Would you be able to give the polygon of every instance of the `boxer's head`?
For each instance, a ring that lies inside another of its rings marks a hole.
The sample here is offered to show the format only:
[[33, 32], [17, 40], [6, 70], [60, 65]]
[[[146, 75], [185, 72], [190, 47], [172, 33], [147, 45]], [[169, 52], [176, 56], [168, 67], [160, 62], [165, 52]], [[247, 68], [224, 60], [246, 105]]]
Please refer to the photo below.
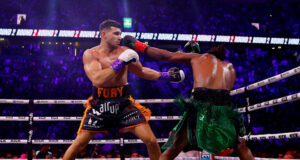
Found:
[[101, 36], [101, 41], [105, 41], [108, 45], [115, 48], [119, 46], [121, 41], [121, 25], [117, 22], [109, 19], [104, 21], [100, 24], [99, 28]]
[[226, 49], [224, 45], [225, 44], [221, 44], [217, 46], [212, 48], [206, 52], [210, 54], [211, 54], [215, 56], [219, 59], [223, 61], [225, 59]]

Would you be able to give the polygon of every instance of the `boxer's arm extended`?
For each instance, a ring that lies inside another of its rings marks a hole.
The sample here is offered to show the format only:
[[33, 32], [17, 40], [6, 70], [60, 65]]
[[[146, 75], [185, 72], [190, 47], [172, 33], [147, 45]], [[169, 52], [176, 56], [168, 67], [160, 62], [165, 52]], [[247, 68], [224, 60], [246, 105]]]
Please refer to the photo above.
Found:
[[163, 60], [172, 62], [176, 63], [191, 64], [191, 59], [195, 57], [201, 56], [201, 54], [195, 53], [189, 53], [175, 52], [171, 52], [164, 49], [161, 49], [153, 47], [148, 47], [146, 54], [153, 58], [160, 60]]
[[83, 59], [84, 69], [88, 77], [92, 82], [95, 87], [101, 87], [102, 84], [108, 81], [112, 78], [118, 73], [116, 72], [115, 72], [113, 68], [109, 68], [103, 69], [102, 68], [101, 64], [97, 60], [92, 54], [91, 51], [88, 50], [84, 52]]
[[160, 72], [154, 70], [146, 67], [143, 67], [141, 63], [139, 61], [137, 64], [133, 64], [133, 63], [128, 65], [128, 70], [132, 73], [144, 79], [151, 80], [159, 80], [160, 76]]
[[152, 69], [151, 68], [143, 67], [141, 63], [140, 62], [136, 64], [130, 64], [128, 67], [129, 71], [138, 76], [145, 79], [150, 80], [171, 81], [169, 82], [177, 83], [182, 81], [185, 79], [185, 75], [183, 71], [178, 68], [174, 67], [170, 68], [168, 72], [159, 72]]
[[191, 53], [187, 54], [178, 52], [170, 52], [166, 50], [148, 46], [148, 45], [136, 40], [135, 37], [128, 35], [126, 35], [123, 39], [123, 41], [124, 45], [135, 50], [139, 52], [145, 53], [151, 57], [155, 58], [155, 59], [168, 61], [178, 63], [191, 64], [191, 59], [194, 57], [201, 56], [200, 54], [196, 53]]

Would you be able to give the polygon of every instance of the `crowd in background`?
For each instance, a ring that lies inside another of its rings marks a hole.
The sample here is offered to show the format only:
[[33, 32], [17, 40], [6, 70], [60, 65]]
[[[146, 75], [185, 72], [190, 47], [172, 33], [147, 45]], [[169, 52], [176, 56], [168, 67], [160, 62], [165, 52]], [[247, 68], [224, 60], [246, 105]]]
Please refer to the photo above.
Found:
[[[88, 3], [80, 0], [68, 1], [44, 1], [32, 0], [26, 3], [16, 0], [0, 4], [0, 27], [5, 28], [15, 27], [32, 28], [98, 30], [99, 23], [108, 18], [122, 22], [122, 17], [133, 17], [133, 28], [124, 31], [212, 34], [293, 37], [299, 37], [299, 28], [300, 20], [297, 16], [300, 11], [300, 3], [290, 0], [285, 3], [279, 0], [271, 3], [261, 3], [257, 1], [242, 3], [232, 3], [216, 1], [208, 1], [202, 2], [193, 0], [185, 1], [152, 1], [148, 0], [131, 2], [126, 0], [120, 1], [92, 1]], [[0, 43], [0, 99], [86, 99], [92, 94], [92, 85], [83, 71], [82, 57], [85, 47], [78, 47], [74, 45], [75, 40], [70, 40], [73, 44], [43, 45], [40, 41], [30, 40], [25, 42], [19, 41]], [[236, 82], [234, 88], [240, 88], [300, 66], [300, 48], [286, 46], [246, 45], [227, 45], [226, 61], [233, 63], [236, 71]], [[131, 85], [132, 94], [135, 99], [159, 99], [174, 98], [179, 95], [189, 96], [193, 86], [192, 70], [190, 66], [154, 60], [143, 55], [139, 57], [144, 66], [160, 71], [165, 71], [174, 66], [183, 69], [187, 77], [182, 83], [174, 83], [144, 80], [132, 74], [128, 75], [128, 80]], [[288, 103], [252, 112], [250, 125], [245, 118], [246, 130], [252, 134], [281, 133], [299, 131], [299, 101]], [[299, 74], [254, 90], [246, 94], [232, 96], [236, 108], [246, 106], [246, 97], [250, 97], [250, 104], [255, 104], [299, 92]], [[249, 141], [248, 145], [256, 157], [286, 157], [299, 158], [300, 146], [299, 139], [282, 139], [278, 140], [265, 140]], [[61, 122], [34, 122], [34, 130], [33, 139], [74, 139], [79, 125], [79, 121], [73, 122], [59, 121]], [[83, 105], [34, 105], [34, 116], [82, 116], [84, 109]], [[0, 139], [26, 139], [28, 123], [24, 122], [6, 122], [0, 121], [1, 130]], [[89, 145], [77, 158], [83, 158], [94, 157], [105, 158], [120, 157], [118, 145], [106, 145]], [[34, 152], [37, 157], [50, 158], [61, 158], [68, 145], [34, 145]], [[152, 110], [152, 116], [167, 116], [181, 115], [182, 111], [173, 104], [144, 104]], [[0, 104], [0, 116], [28, 116], [28, 105], [15, 104]], [[0, 158], [25, 158], [26, 146], [21, 145], [15, 150], [16, 145], [8, 145], [0, 144]], [[157, 138], [166, 138], [177, 121], [150, 121], [151, 126]], [[146, 147], [142, 144], [126, 145], [126, 157], [147, 157]], [[23, 25], [16, 26], [16, 16], [19, 12], [27, 14], [27, 18]], [[114, 139], [120, 136], [112, 133], [110, 134], [99, 134], [94, 139]], [[225, 150], [219, 155], [228, 156], [237, 156], [233, 150]], [[204, 52], [215, 44], [208, 44], [200, 43], [201, 51]], [[185, 43], [173, 45], [180, 50]], [[126, 133], [125, 138], [137, 138]], [[160, 42], [150, 42], [154, 46]]]
[[[21, 26], [27, 28], [52, 29], [70, 29], [93, 30], [98, 30], [99, 22], [108, 18], [117, 20], [121, 22], [125, 16], [133, 18], [133, 26], [132, 30], [140, 32], [159, 32], [213, 34], [248, 35], [254, 35], [299, 37], [300, 21], [298, 16], [300, 13], [300, 4], [295, 0], [275, 0], [270, 2], [265, 0], [258, 1], [254, 0], [245, 1], [241, 2], [233, 0], [225, 1], [220, 0], [212, 1], [198, 1], [194, 0], [182, 1], [167, 0], [154, 2], [150, 0], [134, 1], [135, 2], [124, 0], [120, 1], [114, 0], [102, 0], [104, 1], [91, 0], [88, 4], [83, 0], [66, 1], [50, 0], [45, 1], [33, 0], [25, 2], [17, 0], [7, 2], [3, 2], [0, 6], [1, 13], [0, 16], [1, 20], [0, 27], [16, 27], [17, 18], [15, 14], [27, 14], [26, 21]], [[252, 23], [259, 23], [259, 25], [252, 25]]]

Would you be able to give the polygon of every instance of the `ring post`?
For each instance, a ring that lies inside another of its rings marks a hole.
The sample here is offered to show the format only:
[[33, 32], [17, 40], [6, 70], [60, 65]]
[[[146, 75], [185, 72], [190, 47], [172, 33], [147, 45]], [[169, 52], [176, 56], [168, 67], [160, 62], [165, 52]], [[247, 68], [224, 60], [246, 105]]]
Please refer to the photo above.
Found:
[[33, 156], [32, 158], [32, 143], [33, 127], [33, 109], [34, 107], [33, 100], [29, 100], [29, 111], [28, 126], [28, 131], [27, 146], [27, 158], [28, 160], [32, 160]]

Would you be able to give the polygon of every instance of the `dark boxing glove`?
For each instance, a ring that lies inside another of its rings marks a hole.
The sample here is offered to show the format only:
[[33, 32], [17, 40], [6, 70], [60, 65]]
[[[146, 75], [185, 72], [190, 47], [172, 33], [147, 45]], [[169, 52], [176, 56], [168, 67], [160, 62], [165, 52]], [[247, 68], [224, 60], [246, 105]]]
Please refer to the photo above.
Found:
[[136, 40], [133, 36], [127, 35], [123, 38], [123, 42], [124, 46], [126, 46], [137, 51], [142, 53], [146, 53], [147, 49], [150, 46], [146, 44]]
[[187, 53], [200, 53], [200, 48], [199, 44], [195, 41], [188, 41], [184, 46], [184, 51]]

